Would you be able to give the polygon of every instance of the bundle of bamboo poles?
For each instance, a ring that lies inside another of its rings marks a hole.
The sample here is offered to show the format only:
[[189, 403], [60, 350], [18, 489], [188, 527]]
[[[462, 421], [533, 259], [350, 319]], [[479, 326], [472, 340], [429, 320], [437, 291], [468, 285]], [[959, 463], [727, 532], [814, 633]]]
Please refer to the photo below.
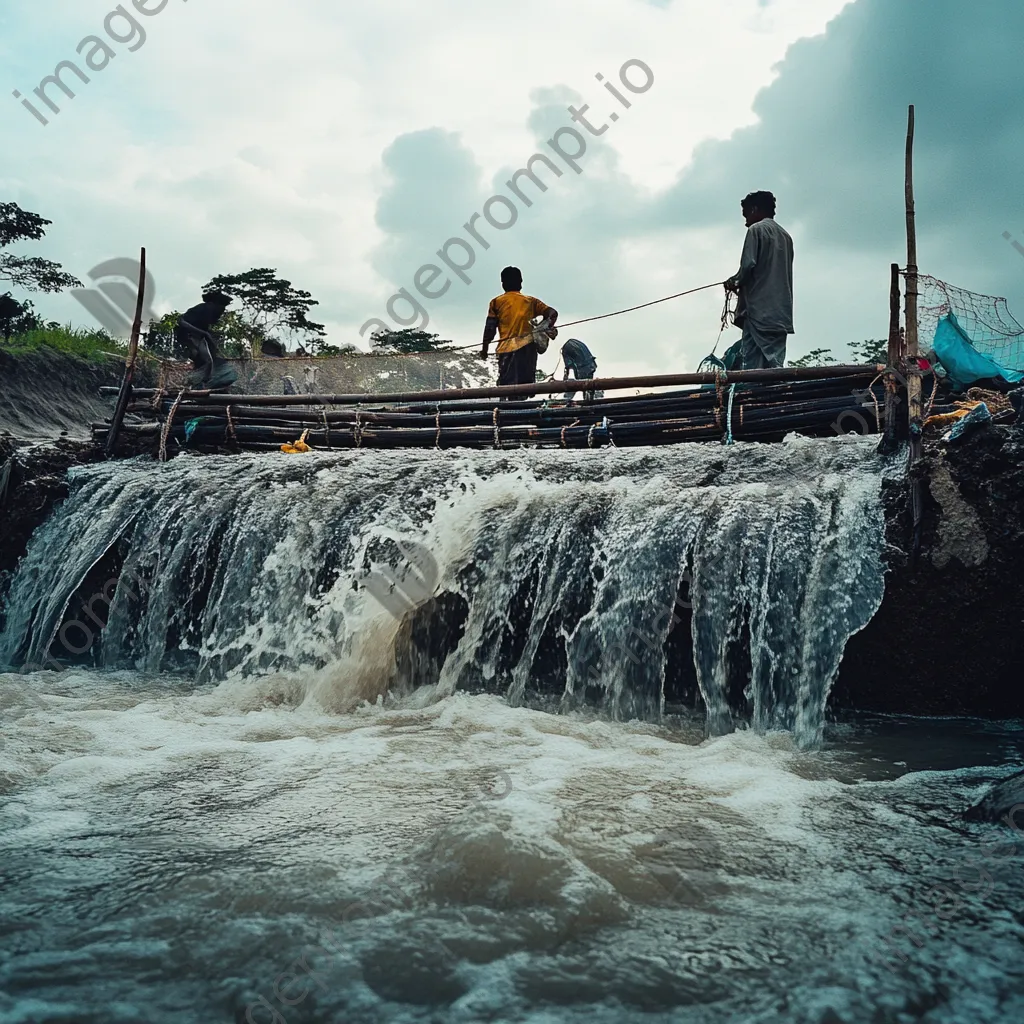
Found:
[[[741, 440], [776, 440], [794, 431], [816, 435], [883, 430], [885, 402], [884, 367], [843, 366], [826, 368], [750, 371], [725, 375], [687, 374], [386, 395], [239, 395], [203, 392], [166, 393], [135, 388], [125, 412], [133, 418], [120, 428], [124, 439], [152, 440], [164, 456], [168, 450], [272, 450], [303, 436], [312, 448], [508, 448], [526, 446], [581, 448], [669, 444], [688, 441]], [[678, 388], [657, 393], [618, 395], [588, 402], [565, 402], [561, 392], [620, 391], [643, 387]], [[110, 423], [92, 424], [97, 442], [109, 437]]]

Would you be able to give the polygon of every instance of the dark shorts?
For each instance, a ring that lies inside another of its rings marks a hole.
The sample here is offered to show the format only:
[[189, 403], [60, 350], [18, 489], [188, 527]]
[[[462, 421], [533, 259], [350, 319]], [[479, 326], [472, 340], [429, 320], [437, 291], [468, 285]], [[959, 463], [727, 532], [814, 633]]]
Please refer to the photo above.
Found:
[[536, 382], [536, 371], [539, 352], [532, 342], [525, 346], [512, 352], [498, 355], [499, 374], [498, 381], [499, 386], [526, 384], [532, 384]]

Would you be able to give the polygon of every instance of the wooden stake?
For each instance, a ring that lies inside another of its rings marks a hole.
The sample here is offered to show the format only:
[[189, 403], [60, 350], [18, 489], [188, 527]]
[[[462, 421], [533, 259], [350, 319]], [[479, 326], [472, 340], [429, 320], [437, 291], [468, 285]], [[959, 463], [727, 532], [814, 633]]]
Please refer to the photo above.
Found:
[[142, 247], [140, 257], [140, 271], [135, 318], [133, 322], [123, 378], [105, 446], [105, 457], [110, 458], [113, 453], [132, 391], [132, 382], [138, 351], [145, 294], [146, 270], [146, 249]]
[[[903, 341], [900, 330], [901, 303], [900, 266], [892, 263], [891, 268], [890, 306], [890, 316], [887, 363], [890, 371], [897, 373], [905, 379], [906, 371], [905, 354], [903, 350]], [[890, 379], [886, 387], [885, 410], [885, 449], [892, 452], [895, 448], [898, 430], [897, 423], [897, 410], [900, 399], [894, 382], [900, 378]]]
[[906, 212], [908, 248], [906, 298], [906, 357], [908, 365], [908, 401], [911, 439], [920, 438], [922, 412], [921, 389], [921, 378], [918, 362], [919, 355], [918, 318], [918, 261], [914, 180], [915, 108], [912, 104], [909, 109], [906, 155]]

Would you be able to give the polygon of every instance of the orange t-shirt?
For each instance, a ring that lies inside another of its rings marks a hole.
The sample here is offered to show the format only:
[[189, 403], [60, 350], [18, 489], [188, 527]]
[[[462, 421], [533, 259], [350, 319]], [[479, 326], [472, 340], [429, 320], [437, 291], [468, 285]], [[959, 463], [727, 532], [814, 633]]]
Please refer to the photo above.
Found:
[[517, 291], [508, 291], [491, 301], [488, 311], [488, 317], [498, 320], [499, 342], [497, 349], [498, 354], [506, 354], [524, 347], [532, 341], [533, 322], [534, 317], [547, 315], [549, 307], [540, 300]]

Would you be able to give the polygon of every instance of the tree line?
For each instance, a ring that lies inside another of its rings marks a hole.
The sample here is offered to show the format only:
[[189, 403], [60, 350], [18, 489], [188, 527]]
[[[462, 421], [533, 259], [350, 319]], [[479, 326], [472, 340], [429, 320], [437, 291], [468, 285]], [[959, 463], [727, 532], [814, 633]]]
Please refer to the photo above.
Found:
[[[290, 350], [314, 356], [333, 355], [361, 351], [355, 344], [336, 345], [326, 342], [326, 327], [309, 318], [318, 301], [270, 268], [254, 268], [242, 273], [216, 275], [203, 287], [202, 292], [219, 291], [235, 300], [217, 326], [227, 356], [283, 355]], [[57, 263], [42, 258], [21, 256], [3, 250], [20, 241], [40, 241], [52, 222], [13, 203], [0, 203], [0, 284], [7, 283], [23, 291], [53, 293], [83, 285]], [[10, 291], [0, 294], [0, 335], [5, 340], [35, 331], [60, 328], [59, 323], [42, 321], [30, 300], [17, 300]], [[450, 349], [453, 343], [428, 332], [407, 329], [398, 331], [379, 331], [371, 336], [371, 346], [376, 350], [399, 352], [426, 352]], [[177, 309], [150, 322], [142, 338], [144, 347], [160, 357], [179, 357], [185, 355], [176, 348], [175, 329], [183, 313]], [[118, 343], [110, 337], [112, 347]]]

